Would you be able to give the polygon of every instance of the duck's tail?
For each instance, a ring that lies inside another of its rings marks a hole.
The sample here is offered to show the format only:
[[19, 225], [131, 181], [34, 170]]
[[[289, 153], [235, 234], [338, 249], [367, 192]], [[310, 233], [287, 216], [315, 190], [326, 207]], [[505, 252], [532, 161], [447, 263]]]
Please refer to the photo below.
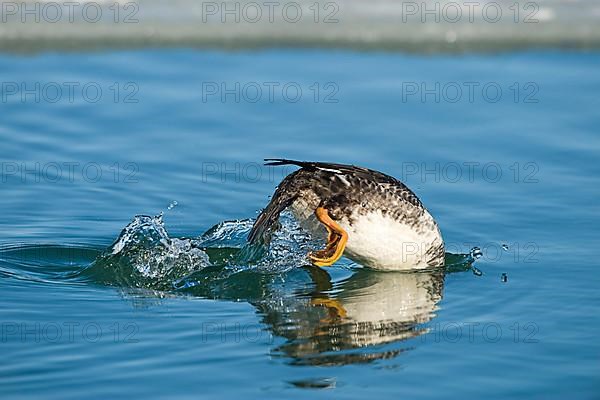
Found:
[[317, 163], [312, 162], [300, 161], [288, 159], [283, 159], [273, 158], [275, 159], [267, 158], [269, 159], [264, 159], [265, 163], [263, 164], [266, 166], [274, 166], [291, 165], [295, 165], [304, 168], [309, 168], [313, 167], [314, 168]]

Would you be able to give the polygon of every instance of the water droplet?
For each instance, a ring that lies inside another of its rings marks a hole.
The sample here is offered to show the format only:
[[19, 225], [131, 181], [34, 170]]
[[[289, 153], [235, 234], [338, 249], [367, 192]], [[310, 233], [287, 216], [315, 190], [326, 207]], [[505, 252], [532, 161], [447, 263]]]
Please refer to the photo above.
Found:
[[507, 251], [509, 250], [509, 246], [506, 244], [502, 244], [502, 246], [503, 250]]
[[169, 205], [167, 209], [167, 210], [171, 210], [177, 206], [178, 204], [178, 202], [176, 201], [172, 201]]
[[471, 256], [475, 259], [478, 259], [482, 257], [484, 255], [479, 247], [473, 247], [470, 252]]
[[507, 275], [506, 273], [502, 273], [501, 278], [501, 282], [506, 283], [508, 279]]
[[482, 276], [483, 275], [482, 271], [477, 268], [478, 267], [472, 266], [472, 270], [474, 275], [478, 276]]

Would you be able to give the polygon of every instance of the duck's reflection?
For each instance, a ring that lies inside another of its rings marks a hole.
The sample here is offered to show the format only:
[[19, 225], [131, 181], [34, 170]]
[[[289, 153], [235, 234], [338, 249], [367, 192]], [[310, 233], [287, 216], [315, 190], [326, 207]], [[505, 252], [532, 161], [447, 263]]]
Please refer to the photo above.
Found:
[[[223, 300], [246, 301], [254, 306], [267, 329], [285, 341], [277, 340], [271, 354], [288, 358], [295, 364], [339, 365], [392, 357], [405, 350], [407, 346], [390, 344], [404, 341], [427, 332], [427, 324], [434, 316], [443, 292], [444, 275], [449, 269], [424, 272], [381, 272], [365, 269], [357, 269], [347, 278], [333, 280], [326, 269], [310, 266], [292, 269], [286, 272], [262, 272], [252, 269], [234, 269], [219, 261], [233, 259], [239, 250], [230, 248], [205, 249], [212, 264], [176, 282], [162, 279], [157, 282], [133, 273], [130, 263], [111, 260], [96, 263], [86, 271], [87, 276], [98, 282], [116, 284], [121, 287], [136, 288], [127, 294], [139, 305], [145, 291], [154, 287], [167, 296], [187, 295]], [[149, 294], [149, 299], [156, 299], [157, 295]]]
[[317, 268], [307, 266], [306, 270], [316, 285], [314, 290], [297, 293], [288, 299], [273, 297], [253, 303], [263, 316], [263, 321], [276, 335], [286, 338], [286, 342], [273, 350], [273, 354], [291, 357], [293, 364], [334, 365], [371, 361], [377, 359], [394, 357], [405, 349], [393, 345], [390, 350], [376, 350], [376, 346], [409, 339], [426, 332], [424, 324], [434, 317], [437, 306], [442, 297], [444, 276], [442, 272], [396, 273], [385, 273], [366, 270], [360, 270], [348, 279], [336, 285], [332, 284], [328, 273]]
[[[374, 360], [394, 357], [413, 345], [402, 346], [401, 342], [423, 334], [427, 332], [427, 324], [434, 316], [443, 294], [444, 270], [438, 271], [405, 273], [401, 272], [381, 272], [365, 269], [356, 270], [349, 278], [333, 281], [328, 272], [317, 267], [296, 268], [283, 274], [269, 274], [253, 271], [229, 272], [219, 267], [209, 267], [189, 277], [186, 287], [180, 289], [176, 292], [201, 297], [223, 300], [246, 301], [255, 307], [262, 323], [277, 337], [285, 339], [283, 343], [277, 339], [271, 351], [272, 355], [289, 359], [292, 364], [305, 365], [338, 365], [369, 362]], [[139, 304], [145, 293], [131, 289], [124, 297], [135, 298]], [[149, 292], [147, 298], [156, 300], [157, 296]], [[177, 295], [170, 291], [167, 296]]]

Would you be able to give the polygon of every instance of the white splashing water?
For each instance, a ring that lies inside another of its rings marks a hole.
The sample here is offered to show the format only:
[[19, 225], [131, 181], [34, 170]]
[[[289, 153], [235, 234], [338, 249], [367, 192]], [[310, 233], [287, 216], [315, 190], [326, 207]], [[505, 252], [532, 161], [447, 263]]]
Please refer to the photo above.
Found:
[[[239, 258], [229, 265], [230, 268], [245, 269], [251, 268], [266, 272], [284, 272], [296, 267], [306, 265], [310, 263], [307, 257], [308, 251], [322, 247], [323, 243], [313, 240], [309, 234], [301, 228], [290, 212], [285, 211], [280, 215], [279, 226], [272, 234], [272, 239], [264, 255], [258, 260]], [[225, 221], [208, 230], [200, 239], [201, 244], [205, 247], [215, 248], [232, 247], [242, 248], [247, 245], [246, 240], [254, 221], [246, 218], [246, 220]]]
[[213, 265], [206, 251], [218, 249], [226, 249], [235, 256], [231, 256], [224, 267], [234, 271], [251, 269], [263, 272], [283, 272], [309, 263], [306, 256], [309, 251], [322, 245], [312, 240], [309, 234], [303, 231], [290, 214], [284, 212], [280, 221], [280, 227], [273, 235], [272, 241], [262, 256], [257, 260], [245, 259], [241, 250], [247, 245], [246, 238], [253, 224], [252, 220], [225, 221], [213, 227], [200, 237], [195, 239], [185, 238], [171, 238], [165, 228], [162, 216], [137, 216], [124, 228], [119, 237], [106, 253], [106, 257], [131, 266], [145, 278], [154, 279], [179, 279], [189, 274]]
[[145, 277], [153, 279], [171, 276], [175, 273], [179, 276], [204, 268], [210, 265], [209, 257], [200, 247], [197, 241], [190, 239], [170, 238], [164, 226], [162, 215], [153, 217], [147, 216], [137, 216], [124, 228], [119, 237], [109, 250], [111, 255], [126, 259], [128, 263]]

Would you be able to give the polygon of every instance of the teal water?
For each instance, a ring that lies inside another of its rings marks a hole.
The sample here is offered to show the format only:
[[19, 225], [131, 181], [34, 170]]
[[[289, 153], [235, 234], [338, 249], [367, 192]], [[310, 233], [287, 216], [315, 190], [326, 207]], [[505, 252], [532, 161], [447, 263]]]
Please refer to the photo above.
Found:
[[[600, 391], [599, 374], [598, 258], [600, 119], [596, 99], [600, 86], [598, 53], [528, 52], [493, 55], [423, 56], [373, 52], [290, 51], [212, 52], [178, 49], [27, 56], [0, 55], [2, 78], [0, 237], [0, 393], [3, 398], [96, 398], [110, 396], [266, 398], [408, 396], [412, 398], [436, 398], [444, 394], [493, 398], [597, 398]], [[250, 223], [287, 171], [260, 166], [265, 156], [354, 163], [397, 176], [418, 194], [439, 222], [449, 253], [466, 254], [477, 246], [475, 268], [462, 267], [460, 256], [448, 256], [459, 268], [415, 274], [376, 273], [346, 260], [324, 271], [305, 267], [304, 253], [315, 244], [288, 219], [264, 260], [250, 260], [239, 251]]]

